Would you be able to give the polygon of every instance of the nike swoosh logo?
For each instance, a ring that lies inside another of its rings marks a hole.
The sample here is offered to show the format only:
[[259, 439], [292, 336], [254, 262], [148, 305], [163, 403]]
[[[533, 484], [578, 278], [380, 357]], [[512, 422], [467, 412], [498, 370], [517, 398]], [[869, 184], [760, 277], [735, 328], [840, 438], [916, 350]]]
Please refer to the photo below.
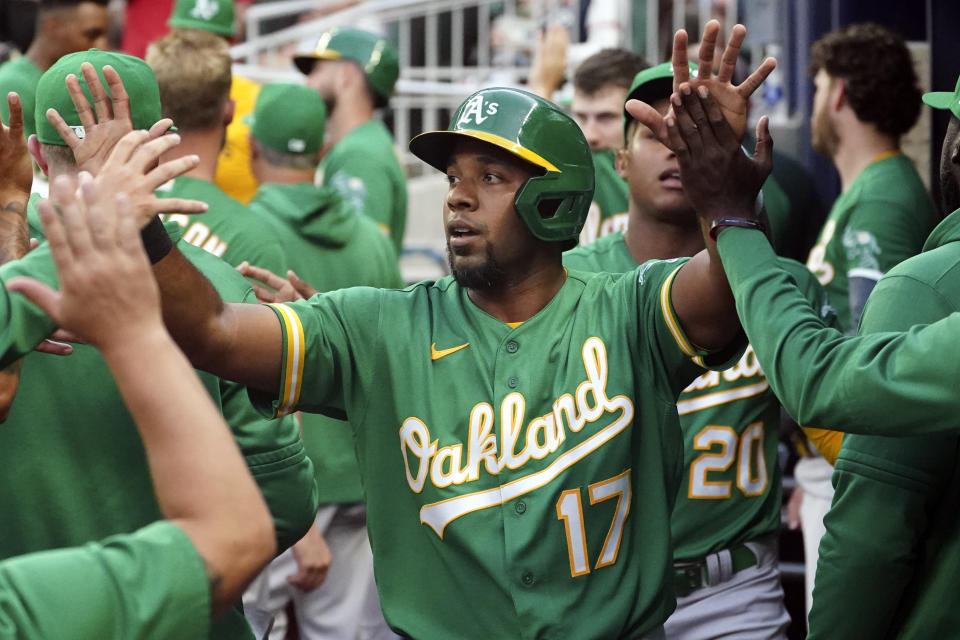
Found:
[[469, 342], [461, 345], [437, 351], [435, 343], [431, 344], [431, 360], [438, 360], [446, 356], [465, 348], [469, 346]]

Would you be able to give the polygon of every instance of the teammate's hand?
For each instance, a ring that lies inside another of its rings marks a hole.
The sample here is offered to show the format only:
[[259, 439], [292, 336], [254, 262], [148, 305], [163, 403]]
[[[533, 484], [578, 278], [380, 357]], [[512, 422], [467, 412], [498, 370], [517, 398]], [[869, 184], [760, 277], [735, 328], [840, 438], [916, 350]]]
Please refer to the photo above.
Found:
[[24, 209], [17, 212], [25, 218], [26, 214], [25, 204], [31, 190], [33, 177], [31, 159], [28, 151], [23, 129], [24, 126], [21, 101], [17, 93], [9, 92], [7, 96], [10, 118], [6, 125], [0, 124], [0, 209], [7, 210], [6, 205], [14, 199], [18, 202], [23, 201]]
[[544, 33], [538, 35], [538, 39], [533, 54], [528, 81], [528, 88], [533, 93], [549, 100], [553, 100], [553, 94], [562, 84], [567, 66], [567, 51], [569, 43], [569, 32], [562, 24], [550, 24]]
[[170, 180], [196, 167], [200, 161], [197, 155], [190, 155], [158, 163], [160, 156], [179, 144], [180, 138], [175, 134], [153, 137], [146, 131], [131, 131], [124, 135], [112, 149], [95, 180], [100, 193], [126, 193], [130, 205], [125, 209], [136, 218], [138, 228], [144, 226], [160, 213], [176, 213], [196, 214], [205, 212], [209, 206], [203, 202], [182, 198], [157, 198], [156, 189]]
[[[66, 77], [67, 88], [79, 116], [84, 135], [80, 138], [54, 108], [48, 109], [45, 116], [72, 151], [79, 170], [87, 171], [94, 175], [99, 174], [111, 151], [123, 136], [133, 130], [129, 98], [118, 73], [109, 65], [104, 66], [103, 74], [110, 89], [109, 94], [102, 84], [100, 78], [92, 64], [85, 62], [81, 65], [81, 72], [93, 98], [93, 108], [82, 90], [79, 80], [73, 73]], [[153, 125], [149, 132], [151, 139], [161, 136], [173, 125], [172, 119], [164, 118]]]
[[[717, 70], [717, 76], [713, 77], [714, 57], [720, 26], [718, 20], [710, 20], [705, 26], [699, 49], [697, 77], [690, 78], [687, 51], [687, 33], [682, 29], [677, 31], [674, 38], [672, 61], [674, 76], [674, 93], [678, 92], [681, 85], [687, 83], [695, 90], [701, 86], [706, 87], [730, 126], [734, 136], [738, 141], [742, 140], [746, 132], [747, 109], [749, 98], [776, 67], [776, 59], [767, 57], [740, 85], [733, 85], [732, 79], [740, 49], [746, 35], [746, 29], [741, 23], [734, 26]], [[629, 100], [624, 107], [638, 121], [648, 126], [662, 143], [669, 146], [669, 135], [667, 129], [667, 118], [675, 115], [672, 108], [664, 117], [651, 106], [637, 100]]]
[[315, 524], [308, 531], [306, 535], [291, 548], [298, 567], [298, 573], [287, 577], [287, 581], [304, 592], [309, 592], [322, 584], [326, 577], [332, 559], [329, 547]]
[[260, 303], [274, 303], [291, 302], [296, 300], [308, 298], [317, 293], [315, 289], [298, 277], [292, 270], [288, 270], [286, 279], [274, 273], [267, 269], [250, 265], [246, 260], [235, 268], [242, 276], [255, 281], [250, 283]]
[[793, 490], [786, 506], [787, 520], [787, 525], [790, 530], [796, 530], [800, 528], [801, 524], [801, 519], [800, 515], [804, 492], [798, 485]]
[[99, 189], [89, 174], [81, 173], [79, 177], [80, 189], [75, 178], [58, 176], [51, 185], [52, 200], [41, 200], [38, 210], [57, 270], [61, 289], [57, 291], [29, 277], [11, 278], [6, 284], [8, 289], [22, 294], [39, 307], [59, 326], [78, 335], [102, 350], [124, 347], [131, 337], [164, 330], [160, 311], [159, 292], [141, 242], [138, 227], [129, 211], [131, 204], [125, 196]]
[[765, 116], [758, 121], [756, 150], [752, 158], [747, 156], [719, 107], [705, 88], [694, 89], [685, 83], [671, 97], [672, 108], [676, 115], [667, 115], [669, 143], [677, 157], [684, 192], [701, 218], [709, 222], [723, 216], [757, 218], [756, 198], [772, 167], [772, 143], [768, 129], [768, 120]]

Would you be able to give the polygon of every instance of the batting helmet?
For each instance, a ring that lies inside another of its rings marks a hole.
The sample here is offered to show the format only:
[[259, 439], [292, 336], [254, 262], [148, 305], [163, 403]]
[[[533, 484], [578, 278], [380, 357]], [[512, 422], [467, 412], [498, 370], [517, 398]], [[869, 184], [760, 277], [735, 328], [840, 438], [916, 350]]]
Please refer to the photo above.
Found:
[[302, 73], [309, 74], [316, 60], [345, 59], [353, 61], [361, 66], [375, 92], [384, 100], [389, 98], [399, 75], [398, 53], [391, 43], [382, 37], [366, 31], [347, 28], [333, 28], [323, 33], [319, 38], [311, 38], [301, 41], [293, 62]]
[[474, 93], [454, 113], [448, 130], [427, 132], [413, 138], [409, 145], [412, 153], [440, 171], [445, 171], [452, 151], [457, 141], [465, 137], [477, 139], [496, 146], [545, 171], [542, 175], [531, 177], [517, 190], [514, 200], [515, 208], [527, 227], [535, 237], [548, 242], [576, 241], [585, 220], [594, 193], [595, 177], [590, 149], [579, 126], [555, 104], [525, 91], [509, 88], [490, 88]]

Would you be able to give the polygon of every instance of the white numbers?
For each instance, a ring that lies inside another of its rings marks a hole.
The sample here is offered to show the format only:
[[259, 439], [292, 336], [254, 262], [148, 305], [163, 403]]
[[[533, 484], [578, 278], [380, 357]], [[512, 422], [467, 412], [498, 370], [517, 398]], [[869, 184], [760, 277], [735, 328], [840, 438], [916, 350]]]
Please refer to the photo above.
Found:
[[[617, 498], [616, 510], [594, 569], [598, 569], [616, 563], [623, 534], [624, 526], [630, 511], [631, 497], [630, 469], [616, 476], [590, 485], [588, 491], [591, 506], [612, 498]], [[564, 523], [571, 573], [573, 577], [590, 573], [583, 509], [580, 492], [578, 488], [563, 491], [556, 505], [558, 517]]]
[[[688, 497], [695, 499], [724, 499], [732, 496], [732, 480], [708, 479], [708, 474], [726, 472], [737, 458], [736, 482], [739, 489], [747, 497], [762, 495], [766, 488], [768, 479], [764, 450], [765, 431], [761, 422], [750, 424], [739, 438], [731, 427], [710, 425], [701, 430], [694, 438], [694, 448], [706, 452], [699, 456], [690, 467]], [[716, 446], [720, 447], [719, 451], [714, 450]]]

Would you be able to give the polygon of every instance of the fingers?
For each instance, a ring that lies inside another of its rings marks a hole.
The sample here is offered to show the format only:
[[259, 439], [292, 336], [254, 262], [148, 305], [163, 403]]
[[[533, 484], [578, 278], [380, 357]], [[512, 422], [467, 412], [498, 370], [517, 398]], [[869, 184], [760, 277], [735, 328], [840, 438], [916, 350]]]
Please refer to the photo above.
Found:
[[705, 114], [711, 130], [723, 148], [730, 148], [741, 143], [726, 120], [719, 106], [713, 99], [706, 87], [700, 86], [697, 90], [700, 104]]
[[147, 132], [140, 130], [135, 130], [127, 133], [120, 139], [111, 151], [103, 166], [105, 171], [110, 167], [127, 164], [133, 154], [144, 142], [150, 136]]
[[[199, 163], [199, 155], [188, 155], [161, 163], [147, 173], [145, 177], [145, 186], [151, 190], [155, 190], [170, 180], [195, 168]], [[173, 145], [165, 144], [160, 147], [152, 149], [146, 151], [147, 157], [153, 156], [155, 161], [167, 150], [177, 143]], [[174, 136], [165, 136], [162, 138], [154, 140], [147, 144], [159, 143]], [[148, 162], [144, 167], [145, 169], [153, 164]]]
[[50, 355], [65, 356], [71, 355], [73, 352], [73, 348], [71, 345], [49, 339], [46, 339], [34, 348], [34, 351]]
[[52, 200], [59, 206], [65, 235], [64, 243], [70, 248], [70, 258], [78, 258], [89, 253], [94, 245], [84, 206], [77, 196], [75, 183], [71, 180], [61, 179], [65, 176], [58, 176], [51, 187]]
[[769, 174], [772, 169], [773, 155], [773, 141], [769, 131], [769, 120], [768, 116], [762, 116], [757, 124], [756, 131], [756, 144], [753, 159], [756, 164], [763, 170], [765, 174]]
[[671, 101], [676, 118], [676, 133], [682, 138], [685, 148], [692, 154], [698, 155], [702, 152], [703, 144], [700, 136], [707, 132], [701, 130], [699, 123], [694, 120], [691, 108], [695, 106], [699, 113], [701, 119], [706, 129], [706, 120], [702, 111], [699, 107], [699, 103], [693, 95], [689, 84], [682, 84], [680, 93], [674, 93], [671, 97]]
[[[72, 252], [66, 236], [64, 226], [51, 201], [44, 199], [38, 202], [38, 212], [46, 238], [51, 250], [51, 256], [59, 273], [73, 262]], [[57, 177], [55, 183], [60, 182], [61, 177]]]
[[109, 87], [112, 100], [111, 106], [113, 118], [129, 122], [132, 128], [132, 117], [129, 98], [119, 74], [109, 65], [103, 66], [103, 73]]
[[150, 139], [158, 138], [166, 133], [173, 125], [173, 120], [169, 118], [163, 118], [150, 127], [149, 131], [148, 131]]
[[676, 116], [668, 116], [666, 120], [667, 122], [668, 141], [667, 145], [675, 154], [682, 169], [685, 161], [689, 158], [690, 153], [686, 142], [681, 135], [679, 130]]
[[761, 64], [746, 80], [737, 87], [738, 93], [745, 99], [750, 97], [776, 67], [777, 63], [776, 58], [768, 57]]
[[243, 276], [254, 279], [274, 289], [279, 289], [288, 282], [285, 279], [267, 269], [251, 265], [245, 261], [236, 268]]
[[9, 120], [8, 125], [10, 132], [10, 136], [14, 139], [18, 139], [23, 137], [24, 123], [22, 109], [22, 103], [18, 94], [14, 92], [8, 92], [7, 98], [9, 113]]
[[738, 24], [733, 27], [726, 47], [722, 55], [717, 78], [718, 81], [725, 84], [730, 82], [733, 76], [741, 47], [746, 35], [746, 29], [742, 24]]
[[[149, 139], [147, 132], [142, 132], [145, 136], [140, 140], [147, 140], [143, 142], [134, 151], [128, 161], [130, 165], [142, 172], [146, 172], [148, 168], [158, 161], [161, 155], [176, 146], [180, 141], [180, 136], [176, 134], [165, 135], [154, 139]], [[197, 156], [185, 156], [188, 158], [197, 158]], [[195, 162], [199, 162], [198, 158]]]
[[29, 245], [28, 252], [31, 251], [35, 250], [39, 245], [39, 240], [36, 238], [30, 238], [29, 241]]
[[720, 31], [720, 23], [716, 20], [711, 20], [706, 23], [699, 47], [698, 58], [698, 70], [697, 77], [708, 79], [712, 77], [712, 69], [718, 35]]
[[209, 207], [207, 203], [200, 201], [182, 198], [152, 198], [149, 202], [142, 206], [141, 212], [152, 212], [154, 215], [168, 213], [199, 214], [205, 213]]
[[77, 112], [81, 125], [86, 129], [93, 127], [96, 123], [96, 118], [89, 102], [81, 87], [80, 83], [76, 75], [72, 74], [68, 74], [65, 80], [69, 94]]
[[86, 214], [86, 226], [92, 242], [93, 246], [105, 246], [116, 242], [116, 225], [113, 202], [115, 198], [111, 195], [103, 198], [98, 198], [98, 192], [94, 183], [92, 175], [85, 171], [78, 174], [79, 192], [84, 206], [82, 207]]
[[685, 30], [681, 29], [675, 33], [674, 40], [672, 57], [673, 77], [673, 91], [676, 92], [679, 88], [680, 84], [689, 81], [689, 68], [687, 52], [687, 34]]
[[81, 66], [81, 72], [93, 99], [97, 122], [103, 122], [113, 118], [113, 111], [110, 97], [103, 85], [97, 72], [93, 65], [88, 62], [84, 62]]
[[317, 293], [317, 290], [301, 279], [299, 277], [293, 270], [287, 270], [287, 279], [297, 293], [305, 299], [309, 299]]
[[60, 293], [54, 290], [45, 284], [27, 276], [17, 276], [6, 281], [5, 285], [8, 290], [22, 295], [38, 307], [47, 315], [56, 322], [58, 321], [60, 301], [62, 297]]
[[641, 101], [634, 99], [626, 101], [625, 108], [630, 115], [641, 124], [647, 126], [654, 134], [657, 139], [662, 143], [669, 146], [668, 142], [667, 127], [665, 118], [655, 109], [651, 106]]
[[49, 335], [48, 340], [52, 341], [67, 342], [75, 344], [88, 344], [85, 340], [78, 335], [62, 328], [59, 328]]

